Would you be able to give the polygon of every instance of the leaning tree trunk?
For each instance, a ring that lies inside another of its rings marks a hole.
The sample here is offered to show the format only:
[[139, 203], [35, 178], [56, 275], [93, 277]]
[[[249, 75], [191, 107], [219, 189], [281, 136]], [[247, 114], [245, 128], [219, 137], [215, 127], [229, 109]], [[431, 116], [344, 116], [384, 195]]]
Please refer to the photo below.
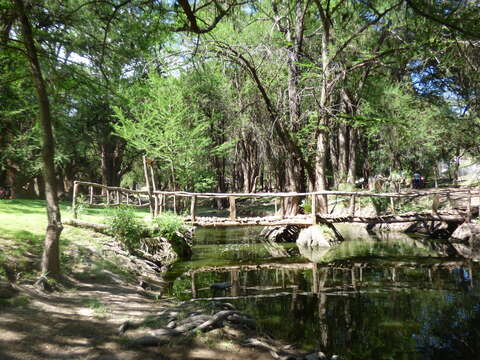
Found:
[[41, 70], [33, 37], [31, 26], [25, 10], [24, 4], [22, 0], [13, 0], [21, 25], [25, 49], [27, 53], [30, 65], [32, 78], [35, 86], [40, 113], [39, 119], [42, 132], [42, 150], [43, 168], [45, 183], [45, 192], [47, 207], [47, 212], [48, 222], [42, 259], [42, 272], [44, 276], [58, 279], [60, 275], [59, 244], [59, 238], [63, 228], [61, 221], [60, 209], [58, 202], [56, 178], [54, 164], [55, 145], [53, 136], [51, 115], [49, 101], [45, 84]]

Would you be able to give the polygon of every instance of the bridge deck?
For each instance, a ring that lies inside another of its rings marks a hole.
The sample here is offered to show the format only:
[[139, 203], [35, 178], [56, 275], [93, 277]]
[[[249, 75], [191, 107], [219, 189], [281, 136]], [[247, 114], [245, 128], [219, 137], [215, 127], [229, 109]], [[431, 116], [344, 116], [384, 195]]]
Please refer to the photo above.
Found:
[[300, 215], [281, 218], [277, 216], [255, 217], [246, 217], [242, 218], [238, 217], [234, 220], [229, 218], [215, 217], [198, 217], [192, 222], [190, 217], [186, 218], [187, 222], [195, 226], [208, 227], [250, 226], [267, 226], [296, 225], [302, 227], [310, 226], [315, 223], [319, 224], [350, 223], [366, 223], [370, 224], [387, 223], [395, 223], [425, 221], [437, 221], [459, 223], [464, 222], [467, 218], [469, 212], [465, 211], [456, 210], [454, 211], [422, 212], [411, 212], [407, 213], [377, 216], [357, 216], [317, 215], [315, 221], [311, 215]]

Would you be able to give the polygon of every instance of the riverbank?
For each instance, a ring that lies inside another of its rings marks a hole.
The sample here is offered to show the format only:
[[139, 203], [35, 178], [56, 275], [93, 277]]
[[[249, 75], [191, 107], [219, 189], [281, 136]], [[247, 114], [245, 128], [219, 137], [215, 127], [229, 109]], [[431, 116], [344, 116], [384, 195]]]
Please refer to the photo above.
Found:
[[[31, 360], [56, 358], [97, 360], [118, 359], [127, 360], [144, 359], [272, 359], [271, 350], [282, 350], [283, 345], [267, 339], [262, 340], [255, 329], [237, 321], [241, 314], [231, 309], [233, 317], [224, 321], [220, 327], [194, 331], [197, 325], [181, 335], [151, 346], [146, 346], [137, 340], [150, 335], [154, 329], [165, 328], [167, 324], [162, 322], [162, 315], [174, 313], [179, 324], [193, 323], [193, 317], [203, 313], [205, 321], [220, 310], [194, 304], [184, 303], [164, 298], [160, 274], [148, 271], [147, 267], [141, 265], [142, 261], [125, 252], [108, 236], [87, 230], [65, 226], [61, 242], [63, 281], [51, 284], [55, 291], [48, 293], [40, 291], [34, 284], [39, 275], [39, 264], [43, 241], [44, 211], [40, 202], [16, 201], [1, 202], [0, 215], [0, 269], [0, 280], [5, 283], [8, 272], [12, 272], [15, 279], [16, 296], [0, 298], [0, 359], [27, 359]], [[88, 219], [99, 221], [101, 214], [87, 213]], [[132, 329], [127, 329], [124, 324], [138, 324]]]

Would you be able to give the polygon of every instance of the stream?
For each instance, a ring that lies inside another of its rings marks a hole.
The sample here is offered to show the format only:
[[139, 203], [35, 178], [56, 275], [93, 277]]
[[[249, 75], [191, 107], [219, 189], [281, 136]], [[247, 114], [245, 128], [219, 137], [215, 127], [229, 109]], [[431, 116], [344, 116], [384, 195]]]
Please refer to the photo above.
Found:
[[[175, 263], [165, 277], [169, 282], [168, 294], [176, 299], [209, 302], [212, 297], [234, 304], [236, 308], [254, 316], [257, 320], [260, 330], [276, 338], [305, 350], [319, 349], [325, 353], [338, 355], [343, 359], [480, 359], [480, 314], [479, 265], [460, 259], [447, 257], [439, 242], [398, 233], [370, 234], [358, 227], [346, 226], [339, 229], [347, 241], [334, 248], [298, 248], [295, 243], [272, 244], [259, 239], [261, 227], [217, 228], [197, 228], [195, 235], [192, 260]], [[231, 287], [213, 291], [210, 284], [228, 282]]]

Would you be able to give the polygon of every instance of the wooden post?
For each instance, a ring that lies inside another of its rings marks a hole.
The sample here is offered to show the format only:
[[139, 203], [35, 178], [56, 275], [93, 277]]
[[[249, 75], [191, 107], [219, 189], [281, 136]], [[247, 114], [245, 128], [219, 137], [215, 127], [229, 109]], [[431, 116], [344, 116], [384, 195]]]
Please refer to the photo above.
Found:
[[121, 197], [120, 191], [117, 190], [116, 193], [116, 204], [119, 205], [120, 203], [120, 195]]
[[276, 217], [278, 210], [278, 198], [275, 198], [274, 201], [274, 207], [275, 205], [274, 210], [274, 214]]
[[106, 188], [106, 197], [107, 205], [110, 205], [110, 192], [108, 188]]
[[356, 200], [356, 195], [352, 195], [350, 199], [350, 213], [352, 217], [355, 216]]
[[163, 199], [164, 199], [162, 194], [159, 194], [158, 197], [158, 214], [161, 214], [163, 210]]
[[191, 199], [191, 218], [192, 224], [195, 220], [196, 200], [196, 196], [192, 196]]
[[317, 224], [317, 197], [315, 194], [311, 196], [311, 208], [312, 224], [315, 225]]
[[432, 213], [437, 213], [440, 201], [439, 195], [438, 194], [434, 194], [432, 200]]
[[126, 193], [126, 204], [129, 205], [129, 193]]
[[176, 199], [177, 200], [175, 195], [173, 195], [173, 210], [176, 215], [177, 213], [177, 203]]
[[139, 193], [137, 196], [138, 201], [138, 205], [141, 206], [142, 205], [141, 196]]
[[469, 223], [471, 222], [472, 212], [472, 197], [471, 192], [472, 191], [468, 190], [468, 197], [467, 202], [468, 200], [467, 207], [467, 217], [466, 222]]
[[143, 159], [144, 175], [147, 189], [148, 193], [149, 203], [150, 213], [153, 218], [154, 216], [154, 203], [152, 195], [152, 188], [150, 182], [148, 171], [147, 163], [147, 159], [145, 155], [144, 154]]
[[392, 214], [395, 214], [395, 202], [393, 197], [390, 197], [390, 202]]
[[93, 186], [90, 185], [89, 188], [89, 204], [92, 205], [93, 203]]
[[236, 219], [236, 206], [235, 197], [231, 196], [230, 195], [229, 200], [230, 208], [229, 206], [230, 216], [230, 220], [235, 221]]
[[79, 183], [78, 185], [77, 181], [74, 181], [73, 196], [72, 202], [73, 218], [76, 219], [77, 219], [77, 213], [76, 198], [77, 198]]
[[197, 297], [197, 294], [195, 280], [195, 274], [193, 271], [191, 274], [191, 283], [192, 297], [195, 298]]
[[285, 207], [284, 202], [285, 198], [281, 198], [280, 201], [280, 215], [283, 220], [285, 217]]

